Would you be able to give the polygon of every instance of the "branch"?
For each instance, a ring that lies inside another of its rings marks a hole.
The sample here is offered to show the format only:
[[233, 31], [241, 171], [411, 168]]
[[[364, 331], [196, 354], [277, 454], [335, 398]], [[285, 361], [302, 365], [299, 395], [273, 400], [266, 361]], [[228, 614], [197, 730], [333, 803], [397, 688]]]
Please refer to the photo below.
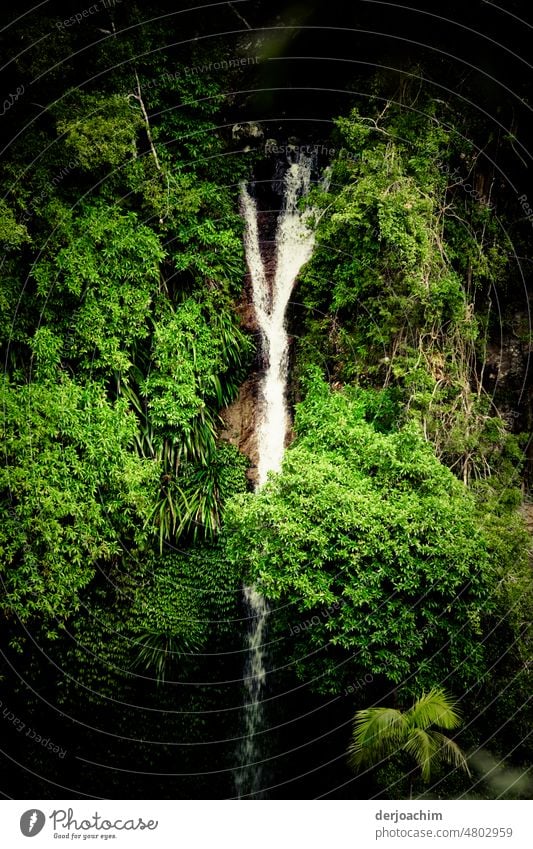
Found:
[[135, 76], [137, 84], [137, 94], [128, 95], [139, 102], [145, 123], [146, 131], [150, 146], [158, 171], [161, 171], [161, 168], [157, 153], [154, 145], [151, 133], [148, 115], [142, 97], [140, 83], [137, 71], [135, 69]]
[[250, 24], [247, 21], [234, 6], [232, 2], [229, 2], [228, 5], [240, 20], [244, 23], [247, 28], [251, 30], [252, 28]]

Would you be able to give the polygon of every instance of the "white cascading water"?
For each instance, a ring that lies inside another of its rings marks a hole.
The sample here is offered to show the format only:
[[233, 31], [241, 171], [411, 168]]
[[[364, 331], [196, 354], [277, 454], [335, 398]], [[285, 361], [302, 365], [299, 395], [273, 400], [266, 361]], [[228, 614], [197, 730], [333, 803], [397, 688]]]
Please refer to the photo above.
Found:
[[257, 740], [257, 732], [263, 725], [264, 712], [261, 697], [266, 677], [266, 653], [265, 635], [269, 608], [265, 598], [252, 586], [246, 586], [243, 591], [248, 618], [250, 624], [246, 641], [246, 659], [244, 673], [244, 682], [246, 697], [244, 728], [238, 755], [240, 767], [235, 774], [235, 784], [238, 798], [248, 797], [261, 798], [262, 776], [262, 768], [260, 750]]
[[[314, 243], [314, 234], [307, 224], [312, 211], [298, 211], [298, 202], [310, 187], [312, 159], [301, 155], [298, 162], [290, 164], [285, 175], [283, 205], [279, 215], [276, 233], [276, 259], [274, 279], [268, 280], [261, 254], [256, 204], [245, 185], [242, 189], [241, 200], [245, 226], [245, 251], [252, 284], [252, 295], [256, 318], [261, 332], [261, 344], [267, 367], [261, 383], [256, 425], [258, 456], [258, 489], [264, 484], [270, 471], [276, 472], [281, 469], [289, 420], [286, 399], [288, 364], [288, 338], [285, 321], [287, 308], [298, 272], [311, 256]], [[244, 593], [250, 624], [247, 640], [247, 657], [244, 679], [247, 698], [244, 733], [239, 755], [241, 765], [236, 774], [237, 796], [260, 798], [262, 773], [257, 735], [263, 724], [263, 707], [261, 698], [266, 676], [266, 629], [269, 609], [266, 600], [252, 587], [245, 587]]]
[[288, 423], [286, 401], [288, 339], [285, 322], [286, 311], [298, 272], [311, 256], [315, 237], [308, 225], [311, 210], [300, 212], [297, 207], [298, 201], [309, 190], [311, 175], [311, 159], [302, 156], [298, 162], [290, 165], [285, 176], [284, 200], [276, 231], [276, 259], [274, 280], [270, 283], [265, 272], [259, 244], [256, 204], [245, 187], [242, 193], [242, 207], [246, 223], [245, 238], [245, 250], [251, 277], [254, 309], [261, 334], [262, 350], [268, 363], [262, 382], [257, 434], [258, 452], [258, 488], [265, 483], [269, 471], [279, 472], [283, 457]]

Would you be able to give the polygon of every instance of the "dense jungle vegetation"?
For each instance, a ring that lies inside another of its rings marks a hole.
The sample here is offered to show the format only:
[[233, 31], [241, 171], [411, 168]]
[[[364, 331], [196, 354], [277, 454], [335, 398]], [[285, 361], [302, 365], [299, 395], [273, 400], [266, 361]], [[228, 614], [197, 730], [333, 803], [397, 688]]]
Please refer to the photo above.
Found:
[[[518, 139], [452, 94], [436, 94], [419, 83], [424, 70], [410, 58], [400, 74], [377, 69], [363, 79], [367, 95], [354, 94], [334, 111], [327, 129], [328, 142], [337, 154], [317, 159], [317, 181], [304, 204], [313, 208], [315, 253], [300, 275], [288, 325], [292, 334], [290, 396], [294, 409], [293, 438], [282, 469], [259, 493], [246, 477], [250, 460], [224, 438], [221, 411], [237, 399], [241, 383], [258, 366], [258, 340], [241, 322], [245, 268], [239, 184], [261, 173], [272, 179], [276, 162], [254, 137], [237, 143], [231, 129], [242, 113], [265, 40], [255, 53], [241, 32], [230, 48], [226, 39], [170, 44], [169, 25], [125, 3], [98, 13], [90, 36], [82, 26], [57, 27], [59, 12], [30, 15], [20, 30], [28, 42], [47, 32], [39, 51], [23, 52], [13, 65], [11, 79], [38, 81], [4, 117], [0, 202], [3, 463], [0, 465], [1, 705], [66, 749], [66, 757], [52, 758], [4, 722], [5, 754], [14, 795], [65, 799], [66, 794], [129, 798], [232, 796], [235, 742], [241, 732], [244, 584], [255, 583], [276, 611], [269, 622], [274, 668], [267, 739], [273, 795], [528, 797], [530, 794], [532, 616], [530, 537], [523, 518], [529, 503], [528, 395], [517, 410], [515, 386], [495, 386], [491, 353], [502, 334], [529, 345], [528, 327], [519, 322], [515, 293], [530, 286], [532, 232], [504, 179]], [[469, 759], [471, 774], [444, 761], [432, 772], [430, 784], [404, 753], [383, 762], [379, 758], [362, 777], [350, 767], [351, 721], [356, 711], [382, 704], [404, 710], [424, 694], [441, 687], [458, 702], [463, 720], [453, 736]], [[235, 30], [240, 21], [227, 9], [213, 13], [214, 32]], [[296, 125], [281, 130], [294, 146], [320, 138]], [[359, 92], [363, 72], [354, 68], [345, 86]], [[243, 58], [220, 71], [212, 65], [226, 57]], [[281, 132], [265, 120], [262, 138]], [[302, 784], [283, 783], [309, 770]]]

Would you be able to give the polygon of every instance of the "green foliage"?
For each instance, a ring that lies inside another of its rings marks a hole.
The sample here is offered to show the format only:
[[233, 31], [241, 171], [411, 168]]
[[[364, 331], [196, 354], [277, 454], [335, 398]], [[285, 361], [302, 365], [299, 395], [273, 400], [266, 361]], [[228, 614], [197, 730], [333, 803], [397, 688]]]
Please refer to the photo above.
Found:
[[504, 551], [491, 557], [473, 497], [435, 457], [432, 449], [413, 424], [388, 433], [379, 432], [365, 417], [365, 394], [356, 389], [333, 393], [315, 373], [308, 383], [306, 400], [298, 405], [295, 425], [297, 438], [286, 454], [281, 475], [275, 476], [257, 495], [245, 495], [233, 500], [226, 509], [225, 528], [228, 555], [269, 599], [284, 601], [279, 627], [287, 634], [296, 621], [316, 617], [316, 624], [304, 632], [304, 651], [299, 643], [293, 649], [294, 658], [310, 656], [309, 662], [295, 660], [297, 673], [308, 681], [316, 676], [315, 687], [337, 693], [348, 673], [372, 674], [395, 684], [404, 681], [408, 692], [430, 687], [450, 674], [461, 684], [478, 680], [483, 673], [483, 651], [480, 637], [483, 620], [493, 606], [494, 575]]
[[28, 232], [25, 226], [17, 222], [14, 211], [6, 204], [5, 199], [0, 200], [0, 243], [3, 248], [12, 248], [17, 247], [29, 240]]
[[247, 459], [233, 446], [221, 443], [204, 464], [195, 466], [187, 463], [182, 469], [177, 488], [181, 499], [180, 508], [175, 512], [180, 518], [175, 531], [178, 536], [183, 533], [192, 533], [194, 540], [200, 535], [211, 539], [220, 528], [223, 510], [228, 499], [235, 495], [246, 491], [247, 487], [245, 472], [248, 465]]
[[208, 607], [205, 603], [203, 576], [194, 574], [191, 568], [191, 560], [185, 556], [169, 555], [134, 568], [135, 583], [128, 577], [121, 587], [121, 596], [127, 598], [129, 603], [117, 624], [120, 633], [127, 635], [129, 645], [130, 663], [136, 671], [153, 675], [162, 683], [172, 669], [179, 671], [186, 663], [186, 656], [206, 645], [209, 638]]
[[220, 528], [223, 510], [226, 502], [230, 497], [247, 489], [245, 472], [249, 462], [233, 445], [210, 446], [209, 452], [204, 461], [197, 464], [186, 462], [181, 465], [175, 473], [163, 473], [160, 492], [152, 511], [150, 519], [158, 539], [161, 552], [165, 542], [173, 541], [183, 535], [190, 536], [195, 540], [201, 538], [212, 539]]
[[78, 669], [77, 676], [87, 687], [113, 697], [118, 681], [122, 687], [125, 681], [133, 682], [138, 675], [160, 683], [171, 680], [183, 680], [197, 664], [197, 654], [217, 647], [222, 635], [226, 634], [237, 614], [239, 580], [216, 547], [190, 546], [187, 552], [174, 552], [161, 556], [146, 552], [139, 559], [128, 558], [110, 574], [111, 581], [105, 586], [93, 586], [85, 595], [85, 609], [73, 625], [76, 641], [74, 646], [68, 649], [70, 661]]
[[461, 180], [461, 169], [476, 167], [471, 147], [439, 122], [436, 103], [426, 102], [415, 110], [389, 103], [374, 114], [364, 115], [357, 110], [336, 122], [344, 154], [333, 165], [329, 191], [319, 187], [308, 200], [318, 211], [315, 254], [304, 270], [299, 291], [304, 305], [304, 331], [299, 348], [300, 371], [310, 362], [326, 365], [337, 381], [397, 388], [403, 401], [405, 419], [413, 418], [422, 425], [424, 436], [435, 445], [438, 456], [466, 482], [497, 474], [507, 443], [507, 428], [483, 390], [476, 371], [476, 358], [485, 357], [484, 342], [472, 303], [504, 279], [508, 267], [509, 244], [482, 192], [465, 194]]
[[[167, 739], [205, 742], [207, 723], [220, 706], [218, 687], [193, 686], [202, 663], [234, 655], [231, 682], [238, 678], [242, 651], [239, 602], [242, 578], [255, 581], [269, 598], [285, 602], [272, 623], [272, 643], [294, 635], [282, 664], [318, 690], [337, 694], [348, 681], [369, 675], [375, 690], [403, 681], [406, 694], [431, 691], [407, 713], [389, 710], [379, 715], [385, 741], [410, 728], [400, 766], [412, 754], [426, 778], [440, 754], [462, 767], [462, 754], [431, 725], [450, 723], [437, 684], [448, 676], [458, 688], [482, 681], [499, 727], [515, 716], [509, 735], [525, 738], [531, 729], [523, 697], [530, 690], [531, 610], [528, 541], [516, 512], [520, 448], [480, 386], [490, 319], [479, 316], [490, 286], [502, 286], [508, 272], [508, 249], [483, 190], [465, 195], [467, 179], [483, 185], [474, 149], [441, 123], [437, 104], [417, 102], [417, 112], [390, 104], [371, 115], [355, 111], [337, 122], [338, 142], [349, 155], [334, 162], [330, 190], [317, 189], [309, 200], [317, 209], [317, 250], [303, 273], [299, 293], [304, 312], [298, 332], [297, 370], [321, 360], [338, 392], [311, 373], [297, 414], [296, 437], [282, 469], [257, 496], [247, 492], [246, 458], [220, 440], [220, 409], [233, 401], [251, 360], [252, 343], [239, 324], [237, 304], [245, 270], [236, 186], [247, 176], [256, 154], [231, 156], [225, 127], [232, 110], [233, 75], [188, 72], [216, 46], [192, 42], [176, 56], [166, 45], [168, 21], [119, 4], [99, 12], [90, 25], [119, 33], [124, 21], [128, 38], [103, 38], [85, 51], [84, 26], [58, 29], [50, 17], [41, 51], [18, 51], [17, 67], [22, 79], [34, 80], [31, 96], [17, 105], [29, 119], [0, 162], [5, 198], [0, 204], [2, 351], [7, 373], [2, 390], [4, 461], [0, 477], [0, 608], [11, 633], [20, 622], [41, 626], [64, 662], [59, 697], [65, 703], [77, 688], [96, 705], [101, 693], [118, 706], [117, 736], [124, 732], [121, 700], [137, 705], [151, 692], [158, 715], [162, 704], [195, 716], [176, 720]], [[82, 58], [84, 86], [65, 89], [64, 77]], [[28, 45], [43, 36], [31, 15], [24, 30]], [[482, 710], [477, 687], [468, 707], [477, 716]], [[136, 740], [148, 726], [135, 714]], [[35, 123], [38, 103], [54, 103]]]
[[158, 459], [161, 471], [161, 484], [151, 512], [151, 523], [158, 538], [160, 547], [182, 535], [212, 537], [219, 529], [223, 504], [231, 494], [246, 487], [245, 469], [248, 461], [231, 446], [217, 445], [218, 411], [234, 400], [252, 350], [251, 340], [242, 331], [226, 303], [212, 296], [202, 303], [192, 298], [185, 299], [176, 309], [167, 307], [164, 316], [154, 324], [150, 369], [145, 377], [138, 367], [134, 372], [135, 380], [125, 377], [118, 382], [118, 393], [128, 399], [139, 420], [136, 443], [140, 456]]
[[159, 283], [159, 265], [165, 255], [156, 234], [149, 228], [140, 224], [135, 213], [123, 213], [117, 208], [112, 209], [102, 204], [92, 205], [84, 208], [72, 221], [64, 244], [52, 258], [41, 260], [33, 270], [38, 296], [43, 300], [45, 319], [56, 324], [58, 316], [65, 339], [64, 356], [77, 362], [84, 371], [127, 371], [131, 363], [131, 348], [149, 334], [148, 320]]
[[94, 95], [81, 94], [75, 91], [67, 94], [55, 111], [58, 115], [57, 122], [57, 130], [64, 138], [67, 155], [75, 158], [82, 169], [93, 170], [103, 167], [108, 168], [122, 167], [128, 160], [137, 156], [137, 136], [142, 124], [140, 113], [132, 108], [127, 98], [119, 95], [104, 96], [100, 94]]
[[423, 781], [429, 782], [435, 762], [442, 761], [470, 774], [465, 756], [455, 741], [438, 731], [433, 726], [447, 730], [457, 729], [461, 723], [460, 715], [452, 698], [442, 688], [434, 688], [423, 694], [406, 712], [396, 709], [379, 707], [359, 710], [354, 717], [353, 740], [348, 750], [350, 766], [357, 770], [367, 765], [373, 765], [404, 750], [415, 761]]
[[141, 383], [141, 391], [146, 400], [150, 419], [156, 429], [167, 435], [174, 433], [188, 434], [196, 417], [211, 404], [216, 410], [230, 403], [233, 399], [247, 354], [251, 352], [251, 343], [238, 326], [233, 316], [214, 301], [201, 302], [188, 297], [154, 326], [151, 358], [154, 367]]
[[123, 402], [110, 405], [100, 387], [90, 383], [83, 386], [64, 376], [59, 381], [16, 386], [3, 382], [2, 389], [4, 460], [0, 474], [2, 524], [0, 558], [3, 583], [2, 611], [25, 622], [36, 616], [48, 622], [51, 629], [79, 608], [79, 592], [86, 587], [99, 569], [121, 557], [126, 547], [143, 547], [147, 539], [143, 528], [150, 509], [150, 492], [155, 483], [157, 469], [153, 462], [138, 458], [130, 450], [136, 423]]
[[[218, 445], [219, 410], [234, 399], [254, 346], [240, 328], [232, 297], [239, 292], [243, 274], [242, 224], [237, 209], [236, 174], [244, 174], [247, 164], [229, 170], [219, 164], [226, 145], [216, 128], [223, 101], [218, 80], [171, 72], [159, 55], [143, 65], [116, 70], [111, 90], [70, 90], [50, 110], [55, 124], [24, 138], [3, 167], [12, 194], [3, 216], [13, 255], [4, 271], [0, 299], [4, 315], [12, 370], [30, 380], [53, 381], [67, 369], [98, 382], [132, 409], [139, 423], [130, 450], [159, 467], [159, 484], [153, 488], [148, 516], [142, 523], [142, 532], [154, 531], [160, 546], [181, 537], [213, 536], [220, 524], [223, 505], [233, 488], [245, 486], [243, 457]], [[156, 25], [143, 30], [141, 56], [160, 31]], [[18, 304], [24, 276], [29, 276], [28, 297]], [[29, 147], [43, 151], [39, 157], [29, 156]], [[26, 209], [25, 226], [15, 220]]]
[[[200, 300], [238, 295], [244, 271], [241, 222], [237, 207], [237, 183], [250, 167], [246, 160], [225, 164], [226, 143], [218, 129], [223, 102], [220, 78], [187, 74], [180, 65], [157, 51], [163, 32], [157, 23], [145, 24], [139, 32], [134, 27], [129, 36], [139, 41], [140, 59], [137, 75], [130, 63], [115, 65], [121, 47], [112, 39], [112, 83], [94, 89], [64, 91], [49, 111], [53, 120], [37, 130], [31, 123], [27, 132], [17, 140], [0, 166], [8, 195], [0, 214], [0, 230], [14, 262], [4, 265], [0, 299], [6, 329], [12, 325], [10, 355], [20, 363], [28, 357], [27, 345], [44, 319], [65, 341], [62, 359], [75, 368], [93, 368], [108, 374], [129, 369], [135, 347], [151, 336], [146, 321], [166, 300], [176, 305], [192, 294]], [[95, 61], [108, 70], [109, 39], [97, 45]], [[19, 294], [28, 275], [37, 282], [38, 298], [30, 285], [21, 305]]]

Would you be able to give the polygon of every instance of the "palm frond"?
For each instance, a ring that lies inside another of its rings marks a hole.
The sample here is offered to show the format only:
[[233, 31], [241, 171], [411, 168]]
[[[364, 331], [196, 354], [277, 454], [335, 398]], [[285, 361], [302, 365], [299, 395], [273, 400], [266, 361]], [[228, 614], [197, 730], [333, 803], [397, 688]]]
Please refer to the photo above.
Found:
[[153, 632], [146, 631], [141, 635], [137, 644], [138, 648], [137, 654], [133, 665], [154, 674], [158, 684], [164, 683], [172, 664], [178, 660], [182, 652], [188, 651], [196, 647], [194, 641], [189, 641], [182, 635], [178, 636], [173, 634]]
[[421, 771], [422, 780], [428, 782], [431, 774], [431, 764], [437, 750], [437, 745], [431, 734], [420, 728], [412, 728], [404, 745], [404, 750], [414, 758]]
[[461, 749], [455, 741], [436, 731], [431, 731], [430, 734], [433, 738], [437, 747], [436, 752], [436, 757], [457, 768], [464, 770], [470, 777], [471, 774], [466, 757]]
[[461, 722], [460, 712], [456, 708], [456, 703], [442, 688], [433, 688], [428, 692], [423, 694], [406, 713], [409, 724], [413, 727], [426, 729], [433, 725], [448, 729], [457, 728]]
[[358, 711], [355, 716], [352, 742], [348, 750], [350, 765], [357, 769], [363, 765], [379, 758], [386, 757], [399, 750], [404, 742], [407, 729], [404, 714], [400, 711], [388, 708], [369, 708]]
[[371, 708], [358, 711], [355, 715], [352, 742], [348, 749], [349, 764], [356, 770], [366, 763], [376, 764], [382, 759], [403, 751], [412, 757], [420, 769], [423, 781], [429, 781], [433, 762], [439, 760], [470, 773], [465, 755], [456, 743], [438, 731], [431, 729], [432, 724], [447, 729], [457, 727], [461, 721], [460, 714], [452, 697], [440, 688], [434, 688], [423, 694], [406, 712], [385, 708]]

